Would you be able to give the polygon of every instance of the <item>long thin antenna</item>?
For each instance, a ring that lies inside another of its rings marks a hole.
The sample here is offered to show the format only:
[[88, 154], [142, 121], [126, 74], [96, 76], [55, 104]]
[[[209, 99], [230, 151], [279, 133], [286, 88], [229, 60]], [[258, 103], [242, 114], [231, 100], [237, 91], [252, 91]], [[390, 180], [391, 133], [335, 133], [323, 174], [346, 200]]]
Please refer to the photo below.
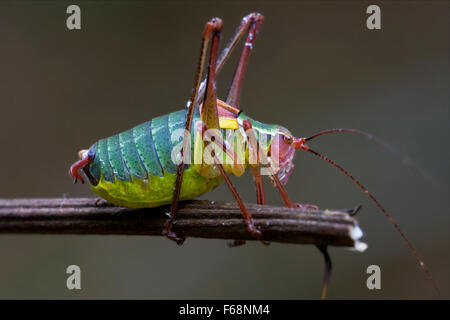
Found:
[[326, 156], [315, 151], [310, 148], [305, 144], [301, 145], [301, 149], [308, 151], [312, 153], [318, 157], [326, 161], [338, 169], [354, 182], [360, 189], [364, 191], [367, 195], [379, 208], [391, 223], [401, 236], [408, 246], [410, 250], [413, 254], [421, 267], [424, 271], [427, 278], [431, 281], [433, 286], [439, 295], [440, 291], [435, 281], [430, 272], [419, 255], [417, 251], [412, 244], [407, 238], [398, 225], [392, 217], [374, 196], [370, 193], [366, 187], [365, 187], [354, 177], [346, 170], [338, 164]]
[[407, 155], [403, 153], [382, 139], [370, 133], [361, 130], [348, 128], [336, 128], [332, 129], [321, 131], [305, 139], [305, 141], [311, 140], [323, 135], [334, 133], [342, 133], [340, 132], [356, 134], [364, 137], [374, 142], [391, 153], [402, 161], [402, 163], [410, 167], [419, 173], [424, 179], [428, 181], [435, 186], [438, 186], [438, 182], [436, 178], [428, 171], [422, 167]]

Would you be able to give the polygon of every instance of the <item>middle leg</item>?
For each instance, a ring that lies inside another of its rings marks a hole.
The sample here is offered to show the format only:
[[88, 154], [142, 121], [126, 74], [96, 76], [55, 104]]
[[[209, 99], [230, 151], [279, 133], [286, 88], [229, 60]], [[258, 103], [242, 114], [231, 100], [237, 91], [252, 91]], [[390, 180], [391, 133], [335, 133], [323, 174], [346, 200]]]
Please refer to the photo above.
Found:
[[[243, 21], [249, 25], [249, 29], [246, 41], [245, 41], [238, 64], [235, 71], [226, 99], [226, 103], [239, 109], [242, 84], [250, 53], [253, 47], [263, 21], [263, 16], [258, 13], [252, 13], [245, 17]], [[257, 203], [263, 205], [265, 204], [265, 196], [263, 180], [259, 168], [252, 167], [251, 171], [254, 179], [257, 197]]]
[[[246, 119], [243, 122], [243, 127], [245, 131], [247, 136], [247, 140], [249, 144], [252, 159], [256, 159], [256, 163], [254, 164], [252, 169], [256, 169], [260, 170], [263, 165], [267, 166], [266, 169], [269, 170], [269, 176], [274, 182], [281, 195], [286, 207], [292, 208], [313, 209], [319, 209], [314, 205], [305, 204], [305, 205], [297, 203], [292, 202], [276, 173], [272, 169], [269, 164], [267, 157], [264, 152], [256, 138], [256, 136], [250, 120]], [[257, 188], [257, 193], [259, 192]], [[255, 178], [255, 182], [257, 181]], [[258, 183], [257, 186], [258, 189]]]
[[[243, 161], [238, 156], [233, 149], [228, 147], [227, 143], [223, 140], [219, 131], [218, 134], [214, 135], [203, 122], [198, 122], [198, 126], [197, 130], [202, 133], [202, 135], [204, 140], [215, 145], [216, 149], [211, 150], [212, 156], [216, 165], [239, 206], [245, 220], [249, 232], [256, 238], [260, 240], [263, 244], [268, 245], [268, 243], [263, 240], [261, 231], [256, 228], [253, 222], [253, 219], [250, 213], [246, 207], [240, 195], [223, 166], [223, 159], [222, 152], [226, 154], [229, 158], [233, 160], [233, 165], [237, 168], [232, 172], [243, 172], [244, 169], [242, 163]], [[232, 247], [245, 244], [245, 240], [236, 240], [228, 246]]]

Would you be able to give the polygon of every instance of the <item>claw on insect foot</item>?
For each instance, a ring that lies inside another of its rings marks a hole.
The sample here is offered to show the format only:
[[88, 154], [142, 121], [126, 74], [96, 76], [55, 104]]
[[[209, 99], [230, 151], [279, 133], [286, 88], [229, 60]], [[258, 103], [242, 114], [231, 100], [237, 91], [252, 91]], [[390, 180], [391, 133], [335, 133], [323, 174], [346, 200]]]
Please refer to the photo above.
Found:
[[164, 235], [169, 239], [176, 242], [177, 244], [177, 245], [181, 246], [184, 243], [185, 239], [186, 238], [179, 237], [173, 232], [169, 231], [171, 232], [165, 233], [163, 231], [163, 235]]
[[186, 238], [184, 237], [178, 237], [175, 232], [171, 231], [172, 226], [176, 224], [176, 220], [170, 218], [170, 214], [169, 212], [169, 217], [166, 222], [164, 228], [162, 232], [162, 235], [167, 237], [169, 239], [176, 242], [178, 244], [177, 245], [181, 246], [184, 242]]
[[252, 235], [254, 237], [260, 241], [263, 244], [267, 246], [268, 245], [270, 245], [270, 243], [263, 240], [262, 236], [262, 232], [256, 228], [253, 224], [248, 224], [248, 230]]
[[99, 197], [95, 199], [95, 206], [101, 206], [108, 203], [107, 202], [107, 201], [101, 197]]

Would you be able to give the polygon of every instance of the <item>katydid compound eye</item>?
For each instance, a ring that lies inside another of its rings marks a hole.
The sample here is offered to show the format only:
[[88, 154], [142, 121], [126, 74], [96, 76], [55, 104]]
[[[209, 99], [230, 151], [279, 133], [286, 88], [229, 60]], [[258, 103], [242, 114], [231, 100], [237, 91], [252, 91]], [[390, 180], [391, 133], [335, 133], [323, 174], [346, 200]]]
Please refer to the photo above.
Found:
[[294, 139], [290, 136], [284, 135], [284, 141], [288, 144], [292, 144], [293, 140]]

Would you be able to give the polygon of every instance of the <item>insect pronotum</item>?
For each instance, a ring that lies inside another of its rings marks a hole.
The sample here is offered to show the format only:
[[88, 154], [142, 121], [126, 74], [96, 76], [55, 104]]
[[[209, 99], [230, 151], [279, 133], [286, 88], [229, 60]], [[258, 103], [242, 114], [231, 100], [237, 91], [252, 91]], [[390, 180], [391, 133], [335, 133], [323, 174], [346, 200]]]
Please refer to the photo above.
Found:
[[[203, 34], [199, 62], [191, 97], [185, 109], [160, 116], [121, 133], [98, 141], [88, 149], [79, 151], [80, 160], [71, 165], [70, 174], [75, 181], [85, 182], [78, 172], [81, 168], [89, 180], [93, 192], [111, 203], [132, 208], [160, 206], [166, 204], [171, 204], [169, 216], [163, 230], [164, 235], [180, 244], [185, 240], [170, 230], [176, 218], [178, 201], [191, 199], [209, 191], [225, 181], [240, 207], [250, 233], [257, 239], [266, 244], [260, 231], [255, 227], [251, 216], [228, 175], [241, 176], [246, 169], [250, 169], [254, 179], [258, 204], [264, 205], [266, 201], [262, 176], [267, 176], [280, 193], [286, 206], [303, 208], [316, 207], [292, 202], [283, 187], [294, 167], [293, 161], [296, 150], [307, 151], [333, 165], [353, 181], [379, 208], [401, 235], [436, 290], [437, 286], [418, 253], [383, 206], [360, 182], [341, 166], [324, 155], [310, 148], [306, 143], [327, 133], [348, 132], [364, 136], [392, 150], [385, 142], [368, 133], [354, 129], [334, 129], [323, 131], [306, 138], [296, 138], [285, 128], [278, 125], [261, 123], [251, 118], [239, 109], [242, 82], [248, 60], [264, 17], [258, 13], [251, 13], [243, 18], [234, 35], [219, 56], [219, 44], [222, 26], [222, 19], [214, 18], [207, 22]], [[247, 36], [225, 102], [216, 98], [216, 77], [238, 43], [246, 33]], [[326, 246], [318, 246], [325, 259], [325, 272], [321, 297], [325, 297], [331, 272], [331, 262]], [[201, 82], [207, 57], [209, 57], [206, 79]], [[234, 245], [242, 245], [243, 241], [235, 240]]]

